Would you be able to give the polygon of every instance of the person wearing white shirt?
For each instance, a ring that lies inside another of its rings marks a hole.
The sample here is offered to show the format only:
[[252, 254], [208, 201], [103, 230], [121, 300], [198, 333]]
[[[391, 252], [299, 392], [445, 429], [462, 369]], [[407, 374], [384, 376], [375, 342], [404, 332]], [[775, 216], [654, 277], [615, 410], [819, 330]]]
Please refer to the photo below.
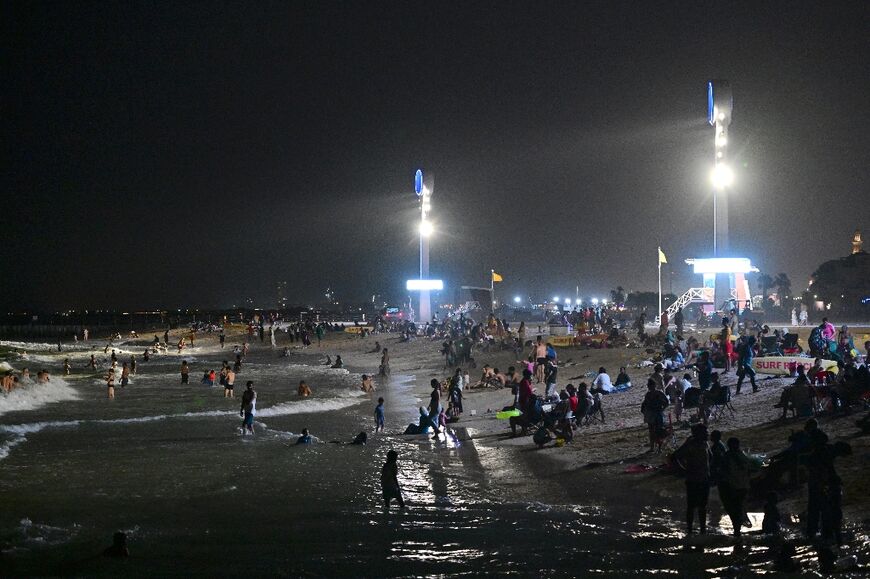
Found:
[[604, 393], [611, 393], [614, 389], [610, 377], [607, 373], [605, 368], [601, 367], [598, 371], [599, 372], [592, 384], [594, 389]]

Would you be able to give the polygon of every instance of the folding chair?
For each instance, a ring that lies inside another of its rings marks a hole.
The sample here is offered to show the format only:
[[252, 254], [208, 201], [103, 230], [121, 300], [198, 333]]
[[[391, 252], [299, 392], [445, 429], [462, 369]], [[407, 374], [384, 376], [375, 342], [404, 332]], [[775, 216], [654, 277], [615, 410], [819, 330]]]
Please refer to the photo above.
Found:
[[731, 416], [734, 416], [736, 412], [731, 402], [730, 386], [723, 386], [722, 393], [718, 400], [713, 401], [708, 419], [709, 422], [719, 420], [725, 416], [726, 411], [730, 413]]

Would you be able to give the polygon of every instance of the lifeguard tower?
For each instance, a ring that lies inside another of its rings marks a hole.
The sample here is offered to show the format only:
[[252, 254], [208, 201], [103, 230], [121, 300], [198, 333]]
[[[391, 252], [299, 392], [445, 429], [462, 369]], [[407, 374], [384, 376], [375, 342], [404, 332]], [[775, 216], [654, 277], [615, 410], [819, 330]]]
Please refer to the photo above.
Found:
[[[700, 287], [690, 288], [665, 310], [671, 320], [679, 308], [684, 308], [691, 304], [699, 304], [704, 312], [709, 315], [720, 308], [727, 310], [733, 308], [741, 312], [752, 309], [751, 296], [746, 274], [760, 271], [754, 266], [748, 258], [692, 258], [684, 261], [693, 267], [694, 273], [702, 275], [702, 283]], [[728, 296], [719, 302], [716, 295], [716, 279], [727, 279], [729, 290]]]

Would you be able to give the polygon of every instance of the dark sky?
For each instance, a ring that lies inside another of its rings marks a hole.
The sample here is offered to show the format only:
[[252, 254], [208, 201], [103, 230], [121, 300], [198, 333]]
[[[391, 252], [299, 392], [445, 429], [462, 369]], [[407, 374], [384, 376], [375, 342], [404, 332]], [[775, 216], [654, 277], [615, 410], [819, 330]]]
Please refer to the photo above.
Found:
[[710, 254], [712, 130], [705, 122], [707, 79], [729, 78], [735, 93], [730, 152], [738, 179], [730, 194], [732, 254], [749, 256], [763, 271], [788, 273], [799, 289], [819, 262], [849, 253], [849, 234], [860, 226], [870, 237], [870, 35], [868, 2], [629, 2], [317, 2], [3, 2], [3, 135], [2, 276], [0, 303], [8, 308], [229, 306], [247, 296], [272, 306], [275, 281], [287, 280], [292, 302], [314, 301], [331, 284], [343, 300], [361, 300], [375, 291], [402, 295], [403, 280], [416, 274], [418, 266], [413, 173], [419, 167], [435, 178], [432, 271], [450, 285], [487, 284], [490, 267], [503, 274], [502, 295], [574, 293], [603, 295], [612, 288], [655, 289], [657, 244], [674, 264], [674, 291], [697, 283], [682, 259]]

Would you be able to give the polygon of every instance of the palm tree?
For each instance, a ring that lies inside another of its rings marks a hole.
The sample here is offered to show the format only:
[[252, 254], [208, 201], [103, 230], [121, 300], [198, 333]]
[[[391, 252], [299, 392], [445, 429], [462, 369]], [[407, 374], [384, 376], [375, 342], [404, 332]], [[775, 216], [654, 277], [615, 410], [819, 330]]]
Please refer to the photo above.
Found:
[[756, 281], [759, 286], [761, 290], [762, 296], [762, 303], [765, 303], [767, 300], [767, 292], [769, 288], [773, 285], [773, 280], [771, 276], [763, 273], [759, 274]]
[[621, 304], [625, 302], [626, 298], [625, 291], [622, 286], [618, 286], [615, 290], [610, 291], [612, 303]]
[[781, 307], [787, 307], [786, 300], [791, 292], [791, 281], [785, 273], [779, 273], [773, 281], [773, 286], [776, 287]]

